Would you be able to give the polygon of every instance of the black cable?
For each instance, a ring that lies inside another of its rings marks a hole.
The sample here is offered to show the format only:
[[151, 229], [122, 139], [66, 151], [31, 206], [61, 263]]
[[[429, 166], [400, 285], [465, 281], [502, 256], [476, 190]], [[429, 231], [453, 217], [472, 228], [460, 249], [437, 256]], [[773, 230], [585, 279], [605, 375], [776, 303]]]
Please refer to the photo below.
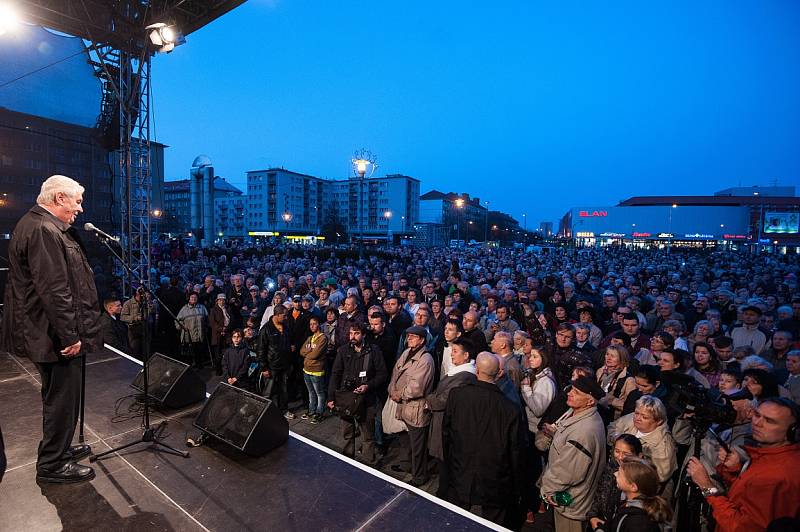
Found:
[[1, 84], [0, 85], [0, 89], [1, 89], [15, 82], [46, 69], [56, 65], [62, 62], [84, 53], [86, 51], [82, 48], [80, 51], [46, 65], [24, 74], [18, 77]]

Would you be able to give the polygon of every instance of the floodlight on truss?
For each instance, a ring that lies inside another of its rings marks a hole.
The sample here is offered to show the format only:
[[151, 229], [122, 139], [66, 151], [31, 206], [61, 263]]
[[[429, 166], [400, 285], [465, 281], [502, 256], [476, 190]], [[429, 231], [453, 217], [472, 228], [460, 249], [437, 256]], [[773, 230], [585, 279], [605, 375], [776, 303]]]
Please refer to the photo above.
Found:
[[0, 0], [0, 36], [12, 31], [18, 27], [20, 23], [19, 16], [16, 7], [9, 2]]
[[177, 46], [185, 43], [185, 38], [175, 27], [162, 22], [149, 25], [145, 28], [147, 32], [148, 38], [151, 44], [156, 47], [158, 52], [165, 53], [169, 53]]

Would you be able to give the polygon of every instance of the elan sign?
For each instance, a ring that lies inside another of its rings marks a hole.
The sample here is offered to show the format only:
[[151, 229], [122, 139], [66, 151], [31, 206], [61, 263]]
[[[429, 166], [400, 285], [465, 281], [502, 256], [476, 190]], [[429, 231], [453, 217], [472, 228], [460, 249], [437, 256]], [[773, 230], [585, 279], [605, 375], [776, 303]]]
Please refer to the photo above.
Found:
[[584, 210], [580, 210], [579, 213], [579, 217], [608, 217], [608, 211], [604, 211], [596, 210], [592, 211]]

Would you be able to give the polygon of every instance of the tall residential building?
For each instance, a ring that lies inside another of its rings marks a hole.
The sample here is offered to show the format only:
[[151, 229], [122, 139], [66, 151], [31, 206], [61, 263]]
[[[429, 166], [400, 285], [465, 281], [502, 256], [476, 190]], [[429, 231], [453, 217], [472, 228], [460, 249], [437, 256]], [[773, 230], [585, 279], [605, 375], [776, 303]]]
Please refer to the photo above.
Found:
[[251, 233], [278, 233], [286, 235], [321, 235], [327, 225], [341, 227], [351, 238], [357, 238], [362, 232], [366, 238], [382, 240], [394, 235], [411, 233], [419, 214], [419, 180], [408, 176], [396, 175], [361, 180], [357, 178], [338, 180], [328, 180], [279, 168], [247, 172], [248, 190], [248, 228]]
[[[247, 228], [247, 198], [240, 189], [229, 183], [223, 177], [215, 176], [214, 183], [214, 226], [216, 233], [214, 240], [229, 238], [242, 238], [246, 236]], [[190, 179], [174, 181], [165, 181], [163, 187], [163, 201], [164, 206], [158, 223], [159, 233], [183, 233], [187, 234], [192, 231], [191, 222], [191, 202]]]
[[479, 198], [473, 198], [467, 193], [443, 193], [437, 190], [431, 190], [420, 197], [420, 222], [430, 224], [440, 224], [448, 228], [451, 239], [474, 240], [482, 241], [486, 235], [488, 219], [487, 214], [487, 208], [481, 204]]

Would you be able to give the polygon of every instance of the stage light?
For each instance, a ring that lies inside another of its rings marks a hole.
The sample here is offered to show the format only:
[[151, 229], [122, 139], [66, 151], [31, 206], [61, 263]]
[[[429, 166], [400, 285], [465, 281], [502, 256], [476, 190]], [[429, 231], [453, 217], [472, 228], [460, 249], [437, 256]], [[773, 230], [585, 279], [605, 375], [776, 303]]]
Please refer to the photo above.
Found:
[[159, 52], [166, 53], [170, 52], [178, 45], [185, 43], [185, 39], [183, 37], [174, 26], [169, 26], [165, 23], [155, 23], [145, 27], [148, 32], [148, 37], [152, 45], [156, 47]]
[[0, 1], [0, 35], [3, 35], [8, 32], [12, 31], [17, 28], [20, 22], [16, 8], [11, 3]]

